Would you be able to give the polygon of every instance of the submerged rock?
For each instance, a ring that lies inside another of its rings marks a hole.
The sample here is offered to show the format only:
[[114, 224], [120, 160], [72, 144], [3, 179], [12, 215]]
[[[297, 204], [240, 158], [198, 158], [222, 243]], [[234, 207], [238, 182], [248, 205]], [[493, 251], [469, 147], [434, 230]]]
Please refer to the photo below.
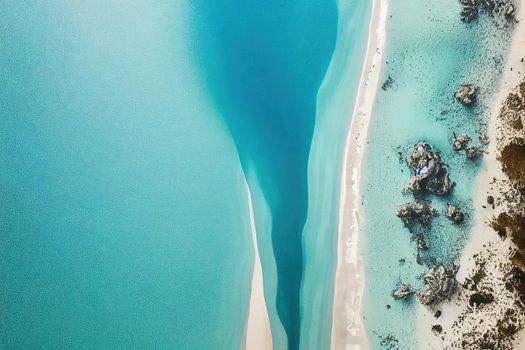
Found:
[[468, 159], [473, 160], [477, 159], [477, 158], [483, 154], [483, 150], [481, 147], [473, 146], [466, 149], [466, 155]]
[[464, 105], [467, 106], [473, 105], [475, 103], [477, 95], [478, 87], [472, 84], [463, 84], [459, 86], [454, 95], [455, 98]]
[[405, 299], [415, 292], [410, 284], [403, 284], [399, 289], [395, 290], [392, 294], [393, 298], [397, 300]]
[[464, 214], [462, 212], [458, 207], [454, 206], [449, 203], [448, 206], [447, 213], [447, 217], [453, 221], [455, 223], [460, 223], [462, 222], [464, 218]]
[[452, 146], [454, 151], [459, 152], [459, 151], [467, 149], [468, 146], [471, 141], [471, 138], [466, 134], [462, 134], [458, 136], [454, 134]]
[[430, 305], [437, 304], [446, 299], [450, 298], [456, 290], [457, 283], [455, 276], [458, 269], [449, 269], [442, 265], [439, 265], [426, 272], [423, 278], [425, 284], [425, 288], [416, 292], [417, 298], [422, 305]]
[[403, 204], [396, 209], [396, 215], [403, 221], [406, 226], [411, 227], [418, 223], [422, 225], [427, 226], [431, 223], [432, 219], [436, 212], [430, 206], [429, 202], [421, 200], [415, 200], [415, 201]]
[[426, 241], [424, 237], [419, 237], [417, 240], [417, 244], [418, 250], [423, 251], [428, 250], [430, 247], [428, 243]]
[[408, 153], [407, 160], [408, 165], [415, 174], [408, 180], [407, 188], [416, 196], [425, 192], [432, 193], [438, 195], [446, 195], [450, 192], [452, 185], [450, 180], [448, 167], [442, 162], [439, 153], [434, 151], [431, 145], [425, 142], [420, 142]]

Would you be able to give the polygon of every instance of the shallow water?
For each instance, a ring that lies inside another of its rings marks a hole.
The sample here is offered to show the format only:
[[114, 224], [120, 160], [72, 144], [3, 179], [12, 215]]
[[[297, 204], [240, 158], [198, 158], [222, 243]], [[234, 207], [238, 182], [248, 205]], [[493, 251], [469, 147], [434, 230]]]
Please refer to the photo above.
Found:
[[[452, 132], [471, 134], [474, 144], [480, 144], [475, 132], [485, 123], [489, 98], [495, 87], [500, 73], [496, 62], [504, 57], [508, 43], [508, 31], [500, 26], [497, 30], [485, 16], [479, 23], [467, 25], [459, 20], [460, 7], [457, 2], [443, 1], [413, 3], [391, 1], [387, 32], [387, 46], [383, 74], [383, 82], [390, 76], [394, 80], [391, 88], [379, 91], [371, 123], [368, 149], [365, 157], [362, 190], [362, 212], [364, 216], [362, 230], [366, 277], [365, 308], [364, 319], [373, 349], [391, 348], [412, 349], [417, 348], [417, 339], [413, 336], [415, 328], [415, 300], [395, 302], [390, 294], [403, 282], [419, 287], [422, 283], [418, 276], [428, 267], [416, 263], [416, 243], [395, 213], [395, 207], [411, 200], [413, 196], [401, 193], [411, 175], [404, 159], [408, 150], [418, 141], [427, 141], [434, 145], [450, 168], [450, 176], [455, 185], [451, 195], [443, 198], [428, 197], [441, 215], [434, 220], [428, 239], [431, 248], [423, 255], [427, 262], [452, 264], [459, 256], [469, 234], [472, 191], [472, 183], [479, 169], [479, 161], [467, 161], [464, 154], [453, 153], [451, 145]], [[453, 94], [458, 85], [471, 81], [481, 86], [480, 103], [473, 109], [466, 108], [454, 101]], [[457, 204], [467, 212], [465, 224], [455, 226], [444, 216], [447, 201]]]

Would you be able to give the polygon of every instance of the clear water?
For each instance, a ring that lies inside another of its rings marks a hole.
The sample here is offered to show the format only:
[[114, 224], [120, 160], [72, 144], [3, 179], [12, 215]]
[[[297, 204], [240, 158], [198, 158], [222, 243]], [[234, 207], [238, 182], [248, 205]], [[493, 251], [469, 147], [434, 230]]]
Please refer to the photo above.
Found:
[[[390, 76], [395, 80], [391, 89], [379, 91], [371, 123], [368, 150], [365, 158], [362, 189], [363, 237], [363, 248], [366, 272], [365, 321], [373, 349], [391, 348], [417, 349], [417, 339], [413, 336], [415, 328], [415, 300], [395, 302], [390, 295], [401, 281], [419, 287], [422, 283], [418, 276], [427, 268], [416, 263], [416, 244], [402, 223], [395, 215], [395, 207], [412, 200], [412, 196], [401, 193], [410, 175], [404, 159], [409, 148], [419, 141], [429, 141], [442, 153], [444, 161], [450, 165], [451, 178], [456, 184], [451, 195], [444, 198], [430, 197], [432, 204], [441, 214], [433, 223], [428, 242], [432, 248], [424, 255], [430, 261], [451, 264], [460, 254], [469, 232], [472, 191], [472, 183], [478, 171], [479, 162], [466, 161], [464, 154], [453, 153], [451, 145], [452, 132], [472, 134], [475, 143], [479, 143], [475, 132], [485, 124], [488, 103], [500, 73], [497, 62], [503, 60], [508, 43], [508, 30], [502, 27], [496, 28], [486, 17], [476, 24], [466, 25], [459, 20], [460, 5], [454, 1], [439, 0], [431, 2], [390, 1], [387, 31], [387, 48], [382, 80]], [[467, 82], [473, 82], [481, 86], [480, 104], [475, 109], [467, 109], [454, 101], [453, 94], [458, 85]], [[467, 213], [466, 223], [455, 227], [444, 215], [447, 202], [458, 203]], [[396, 344], [385, 341], [389, 335], [397, 340]], [[407, 259], [405, 264], [400, 263], [400, 259]]]
[[188, 1], [97, 1], [0, 2], [0, 33], [0, 243], [0, 349], [240, 349], [248, 305], [253, 256], [244, 178], [235, 145], [205, 86], [205, 81], [189, 53]]

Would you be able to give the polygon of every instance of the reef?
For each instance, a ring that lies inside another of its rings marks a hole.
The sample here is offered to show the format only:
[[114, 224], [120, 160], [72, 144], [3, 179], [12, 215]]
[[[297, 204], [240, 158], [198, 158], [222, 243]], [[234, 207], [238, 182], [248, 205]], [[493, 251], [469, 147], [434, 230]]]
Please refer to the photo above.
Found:
[[459, 0], [460, 4], [462, 5], [462, 9], [460, 15], [461, 20], [465, 22], [472, 22], [476, 20], [479, 16], [480, 11], [485, 12], [492, 16], [498, 16], [503, 17], [507, 19], [512, 19], [516, 11], [516, 7], [512, 0]]

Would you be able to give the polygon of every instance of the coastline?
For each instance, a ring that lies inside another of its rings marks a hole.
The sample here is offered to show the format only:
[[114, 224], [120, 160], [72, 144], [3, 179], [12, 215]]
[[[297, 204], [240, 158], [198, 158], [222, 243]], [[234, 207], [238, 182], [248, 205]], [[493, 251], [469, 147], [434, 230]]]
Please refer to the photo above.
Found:
[[366, 53], [360, 80], [356, 101], [346, 142], [342, 172], [337, 251], [338, 256], [336, 270], [332, 319], [331, 349], [346, 349], [349, 345], [354, 349], [368, 349], [369, 345], [367, 335], [361, 320], [361, 304], [364, 287], [364, 273], [361, 258], [359, 252], [359, 211], [358, 206], [359, 200], [360, 170], [366, 144], [370, 119], [378, 87], [383, 57], [384, 46], [386, 38], [386, 24], [388, 4], [388, 0], [374, 0], [369, 27], [369, 33]]
[[[497, 119], [504, 100], [508, 95], [518, 84], [525, 74], [521, 61], [525, 54], [525, 2], [520, 0], [516, 16], [517, 20], [512, 37], [511, 45], [497, 90], [493, 97], [487, 133], [490, 142], [482, 161], [480, 171], [475, 181], [476, 190], [473, 196], [474, 211], [470, 236], [459, 262], [460, 267], [456, 276], [457, 280], [462, 283], [475, 273], [477, 266], [475, 257], [484, 253], [493, 254], [499, 263], [504, 263], [509, 247], [509, 242], [501, 240], [497, 233], [488, 224], [496, 213], [487, 203], [487, 195], [494, 195], [493, 179], [501, 179], [505, 177], [501, 169], [501, 165], [497, 158]], [[439, 318], [434, 318], [434, 312], [420, 305], [418, 307], [418, 339], [420, 347], [428, 349], [442, 349], [444, 344], [431, 330], [431, 325], [440, 324], [443, 328], [443, 334], [447, 342], [455, 341], [460, 334], [471, 331], [491, 315], [481, 313], [464, 316], [468, 306], [468, 302], [459, 296], [440, 306], [442, 313]], [[496, 280], [503, 280], [503, 273], [497, 268], [498, 262], [487, 268], [487, 272]], [[514, 345], [518, 348], [525, 346], [525, 330], [521, 330], [516, 336]], [[462, 325], [453, 324], [462, 318]]]
[[248, 199], [251, 232], [254, 252], [254, 262], [250, 298], [250, 303], [246, 328], [245, 340], [241, 348], [251, 350], [273, 350], [272, 338], [268, 313], [266, 303], [264, 296], [263, 277], [260, 257], [258, 247], [252, 197], [248, 184], [246, 182], [246, 188]]

